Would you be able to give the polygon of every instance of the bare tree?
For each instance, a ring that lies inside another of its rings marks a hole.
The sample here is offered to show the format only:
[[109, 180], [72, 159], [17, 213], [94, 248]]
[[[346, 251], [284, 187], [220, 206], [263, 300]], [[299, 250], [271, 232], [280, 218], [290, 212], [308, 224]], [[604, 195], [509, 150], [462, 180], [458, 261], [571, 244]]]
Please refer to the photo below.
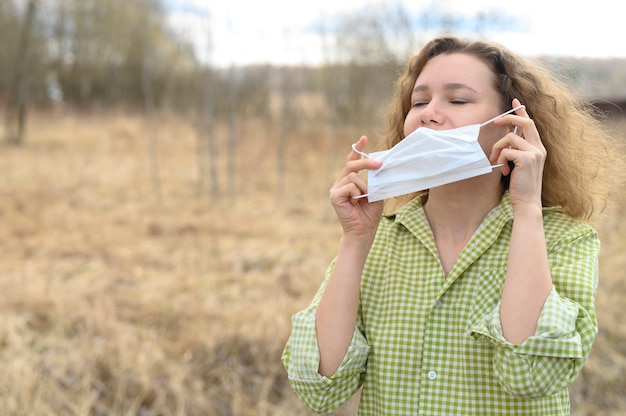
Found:
[[15, 145], [22, 145], [24, 138], [24, 131], [26, 122], [28, 97], [29, 93], [29, 86], [33, 64], [31, 49], [33, 45], [33, 26], [35, 19], [38, 6], [38, 0], [28, 0], [25, 14], [23, 20], [15, 53], [12, 79], [11, 83], [10, 81], [5, 117], [5, 141], [10, 144]]
[[159, 143], [158, 130], [156, 124], [156, 111], [154, 87], [153, 86], [153, 68], [155, 67], [157, 59], [155, 58], [154, 51], [152, 47], [152, 35], [151, 31], [155, 27], [148, 18], [146, 24], [142, 28], [142, 37], [143, 41], [141, 47], [141, 79], [144, 101], [144, 107], [146, 115], [150, 125], [149, 150], [149, 154], [150, 172], [152, 180], [153, 188], [159, 207], [163, 206], [163, 195], [161, 183], [159, 156]]
[[286, 186], [285, 182], [286, 174], [286, 165], [287, 135], [290, 131], [292, 95], [291, 77], [292, 73], [287, 66], [280, 69], [280, 93], [281, 105], [278, 120], [277, 146], [276, 150], [277, 158], [276, 182], [277, 200], [280, 200], [282, 196], [286, 194]]
[[[218, 73], [212, 70], [210, 62], [210, 58], [212, 54], [212, 39], [210, 31], [207, 31], [208, 38], [207, 47], [207, 57], [209, 57], [209, 61], [202, 72], [203, 76], [204, 92], [198, 126], [197, 139], [197, 153], [199, 182], [199, 196], [205, 193], [205, 187], [209, 195], [213, 197], [215, 201], [219, 200], [220, 194], [217, 165], [218, 156], [218, 147], [216, 141], [215, 129], [216, 117], [216, 99], [217, 95], [215, 85], [215, 79]], [[208, 180], [208, 186], [205, 184]]]
[[206, 100], [207, 106], [206, 110], [207, 134], [208, 146], [207, 150], [209, 161], [209, 172], [210, 194], [215, 196], [217, 200], [220, 194], [217, 169], [217, 163], [218, 157], [215, 130], [215, 124], [216, 118], [215, 109], [214, 78], [213, 76], [209, 75], [206, 83], [207, 87], [206, 96]]
[[235, 65], [231, 65], [229, 73], [228, 109], [228, 143], [227, 166], [228, 193], [231, 204], [235, 204], [237, 192], [236, 167], [236, 160], [238, 136], [237, 125], [237, 69]]
[[12, 81], [12, 77], [15, 49], [21, 25], [21, 17], [18, 12], [13, 0], [0, 1], [0, 94], [5, 97], [8, 95], [8, 90]]

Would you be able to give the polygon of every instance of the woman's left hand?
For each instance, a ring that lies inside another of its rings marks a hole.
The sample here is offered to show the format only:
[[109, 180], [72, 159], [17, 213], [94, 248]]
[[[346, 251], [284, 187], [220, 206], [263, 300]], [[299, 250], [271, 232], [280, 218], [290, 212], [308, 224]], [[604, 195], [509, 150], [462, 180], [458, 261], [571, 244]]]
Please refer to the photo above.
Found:
[[[502, 164], [501, 171], [503, 175], [511, 175], [509, 189], [511, 201], [514, 209], [524, 207], [533, 206], [541, 208], [542, 204], [541, 195], [543, 170], [547, 153], [534, 122], [527, 113], [525, 108], [520, 108], [514, 114], [508, 115], [494, 121], [493, 123], [501, 126], [510, 125], [514, 127], [513, 131], [509, 133], [493, 145], [490, 159], [491, 163]], [[519, 99], [514, 99], [512, 103], [514, 108], [520, 105]], [[508, 161], [514, 162], [514, 170], [509, 167]]]

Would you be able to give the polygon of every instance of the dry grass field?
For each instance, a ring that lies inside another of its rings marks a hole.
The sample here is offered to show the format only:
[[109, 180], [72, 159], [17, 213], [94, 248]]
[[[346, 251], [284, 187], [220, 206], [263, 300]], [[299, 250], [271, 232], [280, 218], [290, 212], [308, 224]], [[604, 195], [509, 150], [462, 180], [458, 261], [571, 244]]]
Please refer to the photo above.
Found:
[[[362, 131], [337, 132], [338, 154], [330, 160], [330, 132], [302, 125], [286, 143], [284, 184], [278, 186], [276, 129], [262, 123], [248, 122], [239, 128], [234, 181], [227, 178], [226, 142], [220, 140], [217, 170], [220, 194], [203, 192], [198, 176], [196, 133], [189, 123], [167, 114], [157, 119], [159, 182], [155, 181], [150, 158], [150, 124], [141, 117], [117, 114], [99, 115], [58, 114], [33, 114], [29, 122], [27, 144], [20, 148], [0, 146], [0, 415], [89, 415], [194, 416], [309, 415], [289, 389], [279, 357], [290, 330], [290, 315], [308, 305], [336, 248], [339, 231], [327, 202], [327, 190], [351, 143]], [[586, 367], [571, 389], [573, 415], [626, 415], [626, 278], [626, 209], [619, 205], [597, 224], [603, 239], [602, 273], [597, 302], [601, 330]], [[354, 414], [352, 402], [334, 414]]]

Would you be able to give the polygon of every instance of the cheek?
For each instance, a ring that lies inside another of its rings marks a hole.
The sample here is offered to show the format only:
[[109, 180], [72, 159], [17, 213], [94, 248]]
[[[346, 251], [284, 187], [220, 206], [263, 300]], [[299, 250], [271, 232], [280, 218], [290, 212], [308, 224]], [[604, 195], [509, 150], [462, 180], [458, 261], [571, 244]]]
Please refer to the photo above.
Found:
[[485, 134], [481, 134], [478, 139], [478, 141], [484, 153], [488, 156], [491, 154], [491, 150], [493, 146], [497, 140], [494, 140], [492, 136], [491, 135], [487, 138]]
[[478, 138], [478, 141], [484, 153], [488, 156], [491, 154], [491, 150], [494, 144], [502, 138], [508, 133], [508, 127], [503, 127], [492, 125], [481, 128], [480, 134]]
[[405, 137], [415, 131], [420, 125], [420, 121], [419, 114], [415, 111], [410, 110], [405, 119], [403, 128]]

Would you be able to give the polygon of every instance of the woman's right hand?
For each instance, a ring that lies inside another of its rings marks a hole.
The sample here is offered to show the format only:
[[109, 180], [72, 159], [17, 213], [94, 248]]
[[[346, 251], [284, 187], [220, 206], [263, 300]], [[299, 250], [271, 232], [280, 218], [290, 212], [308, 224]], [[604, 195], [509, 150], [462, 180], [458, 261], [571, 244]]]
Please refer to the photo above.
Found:
[[[330, 190], [330, 201], [342, 226], [344, 237], [350, 236], [359, 237], [367, 236], [371, 237], [375, 234], [379, 220], [383, 210], [383, 201], [368, 202], [366, 198], [353, 198], [367, 193], [367, 182], [358, 172], [367, 169], [378, 169], [383, 163], [369, 158], [364, 158], [358, 153], [352, 150], [348, 156], [346, 163], [339, 177]], [[367, 136], [362, 136], [355, 145], [357, 150], [363, 151], [367, 142]]]

